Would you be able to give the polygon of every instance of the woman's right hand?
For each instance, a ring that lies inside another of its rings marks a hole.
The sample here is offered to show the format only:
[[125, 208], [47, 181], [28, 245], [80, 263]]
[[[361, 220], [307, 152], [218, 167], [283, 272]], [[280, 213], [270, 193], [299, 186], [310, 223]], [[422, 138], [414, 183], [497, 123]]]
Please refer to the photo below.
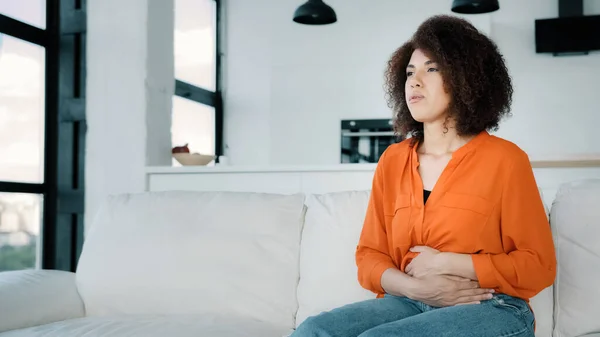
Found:
[[413, 280], [413, 285], [406, 295], [410, 298], [424, 303], [434, 307], [444, 307], [463, 304], [476, 304], [483, 300], [487, 300], [492, 298], [493, 289], [481, 289], [478, 282], [459, 277], [446, 275], [435, 275]]

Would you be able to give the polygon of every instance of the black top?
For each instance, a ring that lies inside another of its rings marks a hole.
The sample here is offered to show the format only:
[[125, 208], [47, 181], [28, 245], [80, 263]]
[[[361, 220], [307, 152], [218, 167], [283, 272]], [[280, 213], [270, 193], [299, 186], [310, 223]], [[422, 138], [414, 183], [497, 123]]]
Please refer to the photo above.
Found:
[[430, 196], [431, 192], [432, 191], [424, 190], [424, 203], [426, 203], [429, 196]]

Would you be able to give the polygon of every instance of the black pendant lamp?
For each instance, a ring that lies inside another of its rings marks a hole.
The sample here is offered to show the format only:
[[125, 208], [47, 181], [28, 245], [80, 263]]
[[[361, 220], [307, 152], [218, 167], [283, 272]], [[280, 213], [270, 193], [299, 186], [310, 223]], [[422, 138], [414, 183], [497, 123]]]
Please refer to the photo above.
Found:
[[306, 3], [297, 8], [294, 14], [293, 21], [301, 24], [312, 25], [323, 25], [335, 23], [337, 19], [335, 11], [321, 0], [308, 0]]
[[465, 14], [481, 14], [493, 12], [499, 9], [499, 4], [498, 0], [454, 0], [452, 4], [452, 11], [456, 13]]

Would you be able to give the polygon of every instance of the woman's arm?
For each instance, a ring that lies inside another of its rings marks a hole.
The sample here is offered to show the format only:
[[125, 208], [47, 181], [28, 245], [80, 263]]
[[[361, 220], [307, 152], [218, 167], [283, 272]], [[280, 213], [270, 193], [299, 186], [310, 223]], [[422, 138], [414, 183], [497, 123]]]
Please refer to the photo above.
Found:
[[472, 254], [471, 258], [477, 278], [482, 287], [497, 288], [500, 292], [510, 295], [525, 298], [531, 298], [554, 282], [556, 274], [556, 258], [553, 238], [544, 206], [534, 176], [530, 162], [526, 154], [522, 152], [515, 156], [513, 166], [505, 178], [503, 193], [501, 199], [501, 238], [505, 253], [495, 254]]
[[389, 268], [382, 274], [381, 279], [381, 286], [385, 292], [392, 295], [399, 296], [411, 297], [411, 289], [415, 288], [414, 278], [404, 273], [398, 269], [394, 268]]
[[439, 262], [438, 262], [440, 274], [447, 275], [453, 275], [474, 280], [478, 280], [472, 260], [471, 255], [467, 254], [452, 253], [448, 252], [444, 252], [439, 254]]
[[396, 265], [389, 254], [387, 243], [387, 235], [385, 227], [385, 223], [383, 207], [383, 194], [384, 182], [383, 169], [387, 152], [384, 151], [375, 170], [370, 197], [363, 226], [357, 247], [355, 257], [358, 270], [358, 280], [362, 287], [382, 295], [385, 291], [382, 287], [381, 281], [383, 273], [389, 269], [397, 269]]
[[477, 275], [475, 271], [471, 256], [468, 254], [463, 254], [448, 252], [441, 252], [428, 246], [415, 246], [409, 250], [413, 252], [420, 254], [408, 264], [405, 270], [408, 275], [419, 278], [430, 275], [448, 275], [455, 276], [472, 280], [477, 280]]

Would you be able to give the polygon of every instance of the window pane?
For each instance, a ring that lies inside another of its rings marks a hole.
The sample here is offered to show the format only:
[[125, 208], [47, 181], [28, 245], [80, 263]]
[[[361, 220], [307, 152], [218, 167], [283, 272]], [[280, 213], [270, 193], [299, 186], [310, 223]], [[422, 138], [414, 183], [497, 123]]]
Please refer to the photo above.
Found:
[[0, 14], [2, 14], [37, 27], [44, 29], [46, 28], [46, 0], [0, 0]]
[[216, 46], [216, 4], [215, 0], [175, 0], [175, 31], [174, 40], [175, 62], [175, 78], [182, 81], [213, 91], [215, 91], [216, 83], [216, 64], [215, 60]]
[[34, 194], [8, 193], [0, 193], [0, 271], [28, 269], [40, 268], [40, 232], [42, 216], [42, 196]]
[[[193, 101], [176, 96], [173, 96], [172, 130], [172, 141], [173, 147], [185, 145], [187, 143], [191, 153], [196, 152], [202, 154], [214, 155], [215, 139], [215, 111], [214, 107], [207, 106]], [[173, 166], [180, 166], [180, 164], [173, 159]]]
[[44, 48], [9, 36], [0, 34], [0, 180], [7, 181], [15, 181], [39, 183], [43, 181], [44, 118], [45, 63]]

